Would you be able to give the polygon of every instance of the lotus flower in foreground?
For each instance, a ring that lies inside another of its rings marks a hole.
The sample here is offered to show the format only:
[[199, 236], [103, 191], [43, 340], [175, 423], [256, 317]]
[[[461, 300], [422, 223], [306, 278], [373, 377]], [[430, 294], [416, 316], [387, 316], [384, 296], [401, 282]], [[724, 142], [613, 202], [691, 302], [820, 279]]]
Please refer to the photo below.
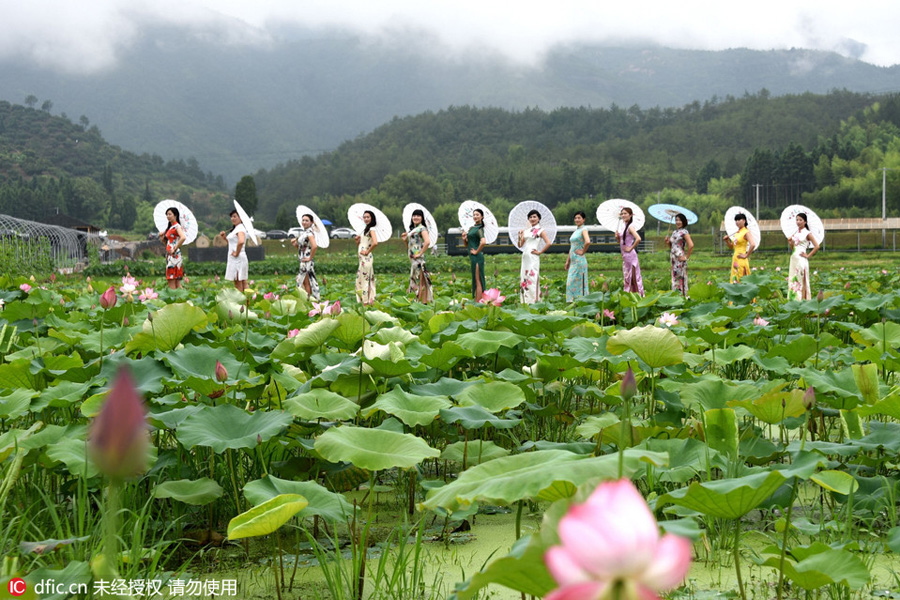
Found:
[[122, 479], [143, 473], [147, 467], [147, 452], [150, 442], [144, 404], [128, 370], [123, 368], [119, 372], [100, 411], [91, 426], [88, 444], [90, 455], [99, 469], [112, 479]]
[[501, 295], [499, 288], [492, 288], [483, 292], [483, 295], [480, 302], [487, 304], [492, 304], [495, 306], [500, 306], [506, 297]]
[[628, 479], [601, 483], [584, 504], [573, 505], [559, 523], [558, 532], [562, 545], [551, 547], [544, 556], [546, 565], [560, 587], [546, 596], [546, 600], [655, 600], [658, 593], [676, 587], [688, 573], [691, 559], [691, 543], [686, 539], [669, 534], [661, 536], [654, 517], [640, 493]]

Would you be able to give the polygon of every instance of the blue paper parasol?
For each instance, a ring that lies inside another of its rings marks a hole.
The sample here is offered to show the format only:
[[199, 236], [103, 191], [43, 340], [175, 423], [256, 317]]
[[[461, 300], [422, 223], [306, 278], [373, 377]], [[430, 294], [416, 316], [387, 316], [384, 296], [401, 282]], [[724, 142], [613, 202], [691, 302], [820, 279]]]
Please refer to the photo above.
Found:
[[672, 204], [654, 204], [647, 209], [650, 215], [660, 221], [670, 224], [674, 224], [676, 215], [680, 213], [686, 217], [687, 221], [687, 225], [697, 223], [699, 219], [698, 215], [688, 209]]

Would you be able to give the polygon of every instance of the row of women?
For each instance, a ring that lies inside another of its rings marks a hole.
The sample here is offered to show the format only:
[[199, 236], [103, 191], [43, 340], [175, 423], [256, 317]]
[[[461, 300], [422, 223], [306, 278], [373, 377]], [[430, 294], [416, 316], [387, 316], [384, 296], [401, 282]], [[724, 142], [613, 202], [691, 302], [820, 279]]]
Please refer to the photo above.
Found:
[[[532, 209], [527, 214], [528, 226], [519, 229], [514, 241], [522, 252], [519, 289], [520, 301], [528, 304], [541, 301], [540, 257], [553, 243], [541, 223], [543, 216], [541, 209]], [[425, 263], [425, 254], [434, 241], [423, 208], [415, 208], [401, 237], [406, 242], [411, 265], [408, 289], [420, 302], [429, 303], [433, 298], [431, 279]], [[789, 299], [811, 299], [808, 259], [820, 250], [817, 238], [810, 230], [808, 213], [795, 211], [789, 215], [794, 217], [797, 229], [787, 240], [792, 251], [788, 280]], [[361, 231], [355, 236], [359, 262], [356, 280], [356, 295], [363, 304], [372, 305], [376, 295], [373, 251], [379, 242], [377, 232], [378, 218], [386, 220], [384, 214], [371, 207], [361, 210]], [[290, 242], [298, 250], [299, 270], [295, 282], [314, 300], [320, 299], [314, 259], [319, 245], [315, 238], [323, 239], [324, 227], [313, 212], [301, 206], [298, 210], [301, 231]], [[585, 225], [587, 218], [582, 210], [573, 215], [575, 229], [570, 237], [570, 250], [565, 263], [567, 272], [566, 299], [569, 303], [588, 293], [588, 266], [586, 256], [591, 240]], [[622, 257], [623, 290], [644, 296], [644, 288], [636, 249], [641, 239], [634, 221], [634, 209], [622, 205], [615, 233]], [[485, 230], [485, 207], [477, 207], [470, 210], [471, 222], [466, 223], [461, 215], [462, 236], [469, 253], [473, 299], [480, 300], [486, 288], [484, 269], [484, 248], [488, 241]], [[686, 297], [688, 292], [687, 267], [694, 245], [688, 230], [688, 219], [683, 212], [670, 211], [675, 229], [664, 239], [670, 249], [671, 287]], [[247, 288], [248, 260], [244, 249], [249, 233], [238, 210], [230, 213], [232, 230], [219, 232], [228, 242], [226, 277], [239, 291]], [[760, 241], [751, 230], [745, 212], [735, 212], [733, 232], [722, 237], [733, 251], [730, 282], [735, 283], [750, 272], [749, 257], [758, 249]], [[166, 279], [171, 288], [179, 287], [183, 276], [183, 265], [180, 248], [187, 241], [178, 208], [171, 206], [165, 211], [168, 227], [158, 235], [167, 243]], [[429, 213], [432, 229], [437, 230]]]

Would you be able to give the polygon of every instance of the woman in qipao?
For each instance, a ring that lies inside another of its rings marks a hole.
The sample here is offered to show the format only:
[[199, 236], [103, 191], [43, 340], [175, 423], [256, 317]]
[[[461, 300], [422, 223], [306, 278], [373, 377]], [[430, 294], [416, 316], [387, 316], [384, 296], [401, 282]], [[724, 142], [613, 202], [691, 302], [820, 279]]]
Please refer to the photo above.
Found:
[[572, 302], [583, 296], [587, 295], [588, 287], [588, 269], [587, 260], [585, 255], [590, 244], [590, 238], [585, 226], [586, 214], [582, 211], [577, 211], [574, 215], [574, 223], [576, 227], [570, 238], [570, 250], [566, 260], [565, 267], [568, 273], [566, 287], [566, 302]]
[[412, 211], [409, 231], [401, 233], [401, 238], [407, 243], [409, 256], [411, 264], [408, 292], [414, 293], [419, 301], [426, 304], [432, 302], [433, 296], [430, 275], [427, 270], [424, 256], [431, 243], [429, 231], [425, 223], [424, 210], [416, 209]]
[[795, 216], [798, 230], [787, 240], [792, 251], [789, 267], [788, 284], [788, 300], [811, 300], [811, 295], [808, 259], [818, 252], [820, 246], [808, 227], [806, 213], [799, 213]]
[[314, 258], [318, 248], [315, 237], [315, 222], [313, 216], [305, 213], [301, 218], [301, 230], [296, 238], [291, 238], [291, 243], [298, 251], [299, 269], [296, 281], [297, 289], [303, 289], [312, 300], [319, 301], [320, 297], [320, 292], [316, 277]]
[[180, 215], [178, 209], [174, 207], [170, 207], [165, 214], [168, 221], [168, 228], [159, 234], [161, 240], [166, 240], [166, 278], [169, 289], [180, 288], [184, 276], [181, 246], [185, 243], [186, 237], [185, 231], [180, 222]]
[[688, 219], [682, 213], [678, 213], [675, 217], [675, 224], [676, 228], [671, 235], [665, 238], [665, 242], [670, 248], [670, 255], [672, 290], [680, 292], [682, 296], [687, 297], [688, 291], [687, 262], [692, 252], [694, 245], [690, 234], [686, 228]]
[[619, 243], [623, 261], [623, 271], [624, 291], [637, 293], [644, 297], [644, 291], [638, 256], [636, 250], [637, 245], [642, 241], [633, 224], [633, 210], [629, 207], [623, 207], [620, 212], [620, 217], [624, 224], [623, 232], [616, 230], [616, 238]]
[[540, 225], [541, 215], [538, 210], [531, 210], [528, 214], [529, 227], [519, 231], [518, 235], [517, 246], [522, 249], [520, 273], [520, 302], [530, 304], [540, 301], [540, 256], [550, 245], [548, 234]]
[[378, 243], [375, 229], [376, 217], [372, 211], [366, 210], [363, 215], [363, 220], [365, 225], [362, 235], [354, 236], [358, 247], [358, 256], [359, 262], [355, 288], [357, 297], [362, 304], [367, 305], [374, 304], [376, 291], [375, 287], [374, 266], [374, 259], [372, 252]]
[[486, 287], [484, 271], [484, 257], [483, 250], [486, 243], [484, 224], [484, 216], [482, 210], [475, 208], [472, 213], [474, 224], [469, 230], [462, 233], [463, 240], [466, 243], [469, 254], [472, 283], [472, 293], [473, 297], [476, 301], [480, 301]]
[[734, 249], [731, 271], [730, 283], [738, 283], [743, 276], [750, 274], [749, 256], [755, 251], [757, 243], [747, 225], [747, 216], [743, 213], [737, 213], [734, 219], [738, 230], [733, 239], [727, 233], [723, 238], [729, 247]]

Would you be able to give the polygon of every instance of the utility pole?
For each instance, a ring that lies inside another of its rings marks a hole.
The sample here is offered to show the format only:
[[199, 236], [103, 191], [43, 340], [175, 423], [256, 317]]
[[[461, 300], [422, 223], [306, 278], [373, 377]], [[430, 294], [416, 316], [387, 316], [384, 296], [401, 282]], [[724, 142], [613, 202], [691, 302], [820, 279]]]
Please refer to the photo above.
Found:
[[755, 217], [758, 222], [759, 220], [759, 216], [760, 194], [760, 187], [762, 187], [762, 184], [754, 184], [753, 187], [756, 188], [756, 192], [755, 196], [756, 202], [756, 206]]
[[882, 202], [882, 219], [883, 223], [882, 232], [882, 247], [884, 248], [886, 244], [886, 227], [885, 229], [886, 221], [886, 172], [894, 169], [890, 169], [885, 167], [881, 170], [883, 171]]

